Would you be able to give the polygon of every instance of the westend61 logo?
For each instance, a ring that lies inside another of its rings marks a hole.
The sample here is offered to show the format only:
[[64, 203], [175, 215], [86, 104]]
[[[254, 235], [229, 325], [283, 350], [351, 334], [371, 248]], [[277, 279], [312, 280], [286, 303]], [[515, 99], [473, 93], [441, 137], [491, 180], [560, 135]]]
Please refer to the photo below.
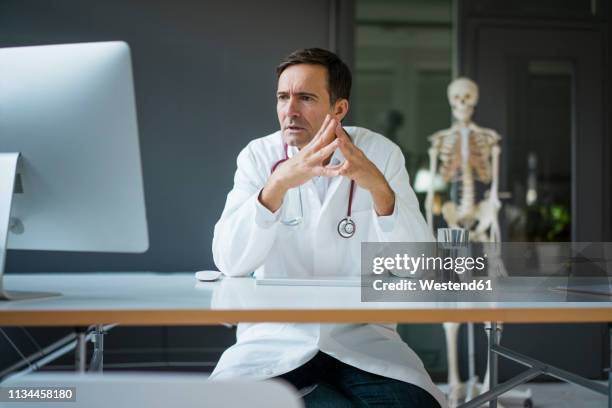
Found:
[[386, 271], [393, 273], [393, 271], [402, 271], [414, 275], [418, 271], [422, 272], [433, 271], [453, 271], [460, 275], [466, 272], [481, 271], [485, 270], [487, 254], [477, 257], [457, 257], [425, 256], [425, 254], [415, 257], [405, 254], [397, 254], [393, 257], [374, 257], [372, 264], [372, 272], [377, 275], [383, 274]]

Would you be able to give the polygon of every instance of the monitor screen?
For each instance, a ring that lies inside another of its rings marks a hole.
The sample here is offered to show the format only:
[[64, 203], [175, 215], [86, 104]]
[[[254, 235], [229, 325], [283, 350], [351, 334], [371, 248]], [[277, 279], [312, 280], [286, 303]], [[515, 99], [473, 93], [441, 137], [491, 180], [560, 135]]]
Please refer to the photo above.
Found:
[[3, 276], [7, 249], [141, 253], [146, 251], [149, 246], [133, 79], [129, 46], [123, 42], [88, 43], [7, 48], [0, 49], [0, 299], [19, 299], [47, 296], [56, 294], [8, 291], [3, 288]]
[[[8, 238], [8, 249], [111, 252], [145, 252], [148, 247], [148, 238], [133, 81], [129, 46], [124, 41], [21, 47], [0, 49], [0, 153], [20, 153]], [[0, 197], [5, 204], [7, 197]]]

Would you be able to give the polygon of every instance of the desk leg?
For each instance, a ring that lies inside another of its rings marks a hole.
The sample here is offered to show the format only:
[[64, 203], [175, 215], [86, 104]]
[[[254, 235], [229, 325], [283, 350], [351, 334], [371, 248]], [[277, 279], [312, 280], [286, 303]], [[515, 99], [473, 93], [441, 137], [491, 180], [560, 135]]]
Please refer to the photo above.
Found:
[[612, 324], [608, 324], [609, 334], [609, 348], [610, 354], [609, 358], [610, 362], [610, 365], [608, 369], [608, 408], [612, 408]]
[[86, 370], [86, 358], [87, 340], [86, 331], [82, 328], [78, 327], [76, 330], [75, 360], [75, 371], [83, 374]]
[[[497, 355], [493, 350], [493, 346], [499, 345], [499, 338], [498, 327], [497, 322], [491, 322], [485, 326], [485, 327], [488, 332], [488, 353], [489, 375], [489, 390], [493, 390], [497, 386], [498, 380], [498, 359]], [[497, 408], [497, 398], [493, 398], [489, 403], [489, 408]]]
[[105, 333], [104, 326], [100, 325], [97, 325], [94, 332], [92, 340], [94, 344], [94, 351], [91, 362], [90, 367], [90, 372], [103, 372], [103, 351], [104, 345], [103, 340]]

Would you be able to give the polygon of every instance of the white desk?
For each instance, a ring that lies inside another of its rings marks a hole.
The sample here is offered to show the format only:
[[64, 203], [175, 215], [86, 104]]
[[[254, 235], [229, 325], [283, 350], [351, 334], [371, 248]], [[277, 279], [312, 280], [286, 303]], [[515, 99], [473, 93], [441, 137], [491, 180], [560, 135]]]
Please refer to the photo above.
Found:
[[[612, 322], [612, 302], [565, 302], [567, 294], [546, 290], [535, 277], [532, 286], [511, 288], [526, 301], [507, 303], [361, 302], [361, 287], [257, 286], [252, 278], [228, 278], [212, 283], [198, 283], [192, 273], [163, 274], [141, 273], [100, 273], [96, 274], [61, 274], [11, 275], [5, 276], [5, 287], [10, 290], [49, 291], [62, 292], [61, 297], [0, 303], [0, 326], [83, 326], [109, 324], [140, 325], [197, 325], [261, 321], [375, 323], [381, 322], [432, 323], [454, 321], [458, 322]], [[475, 408], [488, 401], [495, 405], [496, 398], [505, 391], [542, 373], [584, 386], [602, 394], [612, 395], [612, 377], [607, 387], [521, 355], [500, 346], [496, 335], [490, 337], [488, 350], [491, 364], [490, 391], [465, 404], [464, 408]], [[497, 385], [497, 354], [512, 359], [531, 368], [503, 384]], [[101, 369], [101, 348], [95, 366]], [[493, 323], [491, 331], [497, 334], [497, 324]], [[535, 298], [547, 301], [533, 302]]]
[[[536, 290], [535, 286], [524, 289], [525, 302], [490, 303], [378, 302], [361, 302], [361, 287], [257, 286], [253, 278], [225, 278], [221, 281], [201, 283], [196, 281], [192, 273], [159, 274], [147, 273], [85, 273], [79, 274], [18, 274], [5, 276], [6, 289], [61, 292], [64, 296], [53, 298], [7, 302], [0, 302], [0, 326], [65, 326], [115, 323], [127, 325], [196, 325], [264, 321], [318, 322], [397, 322], [416, 323], [501, 321], [506, 322], [612, 322], [612, 302], [564, 302], [566, 294], [560, 292]], [[547, 302], [533, 302], [534, 296]]]

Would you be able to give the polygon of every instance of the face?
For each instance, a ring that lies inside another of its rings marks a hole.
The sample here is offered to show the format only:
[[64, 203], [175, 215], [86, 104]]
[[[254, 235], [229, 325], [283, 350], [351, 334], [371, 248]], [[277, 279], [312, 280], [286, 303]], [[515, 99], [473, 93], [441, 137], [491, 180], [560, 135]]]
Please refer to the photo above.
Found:
[[290, 66], [283, 71], [278, 80], [277, 97], [277, 113], [283, 137], [283, 141], [289, 145], [301, 148], [311, 141], [320, 128], [327, 114], [329, 114], [341, 121], [348, 109], [348, 101], [341, 99], [331, 106], [327, 80], [327, 70], [324, 66], [309, 64], [298, 64]]

